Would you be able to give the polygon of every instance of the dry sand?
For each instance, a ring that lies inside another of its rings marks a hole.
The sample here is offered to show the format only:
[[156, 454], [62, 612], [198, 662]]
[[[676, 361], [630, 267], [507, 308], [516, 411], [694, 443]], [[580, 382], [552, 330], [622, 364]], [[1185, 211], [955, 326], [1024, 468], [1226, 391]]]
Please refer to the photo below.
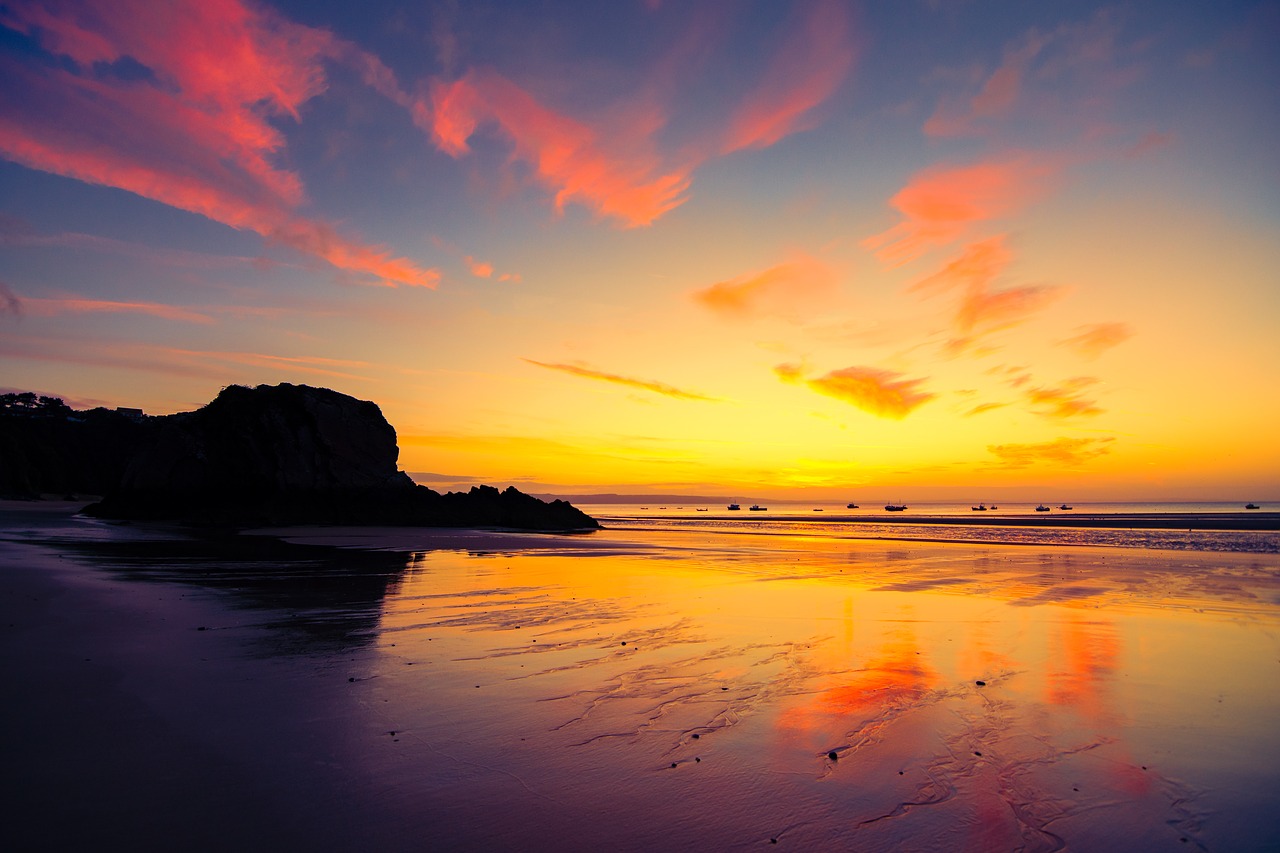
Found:
[[172, 531], [71, 519], [65, 507], [0, 505], [0, 624], [6, 681], [5, 781], [14, 849], [736, 850], [772, 847], [878, 850], [1273, 850], [1280, 830], [1280, 557], [1253, 555], [608, 531], [579, 538], [469, 531], [298, 530], [194, 542]]

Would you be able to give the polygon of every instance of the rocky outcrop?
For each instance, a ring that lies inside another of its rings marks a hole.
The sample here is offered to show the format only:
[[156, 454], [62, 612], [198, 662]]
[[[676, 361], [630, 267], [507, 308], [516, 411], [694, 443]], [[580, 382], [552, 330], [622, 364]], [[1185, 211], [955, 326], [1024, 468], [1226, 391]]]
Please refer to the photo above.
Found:
[[365, 524], [435, 526], [497, 526], [541, 530], [587, 529], [599, 527], [593, 519], [563, 501], [546, 503], [511, 488], [501, 492], [489, 486], [443, 495], [415, 483], [397, 467], [398, 453], [395, 431], [376, 405], [328, 389], [282, 383], [276, 386], [227, 387], [212, 402], [197, 411], [151, 419], [150, 435], [124, 468], [118, 485], [85, 512], [104, 518], [169, 519], [208, 524]]
[[0, 394], [0, 498], [35, 499], [42, 496], [103, 495], [118, 487], [129, 460], [147, 444], [150, 434], [147, 419], [135, 419], [101, 408], [75, 412], [56, 398], [42, 398], [37, 404], [34, 394]]

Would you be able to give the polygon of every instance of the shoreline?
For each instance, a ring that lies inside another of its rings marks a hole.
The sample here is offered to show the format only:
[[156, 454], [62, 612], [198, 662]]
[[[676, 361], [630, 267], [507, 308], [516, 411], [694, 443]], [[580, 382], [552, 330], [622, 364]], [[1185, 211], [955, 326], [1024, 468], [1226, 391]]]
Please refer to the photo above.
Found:
[[874, 516], [832, 513], [798, 513], [785, 511], [777, 513], [729, 514], [721, 512], [697, 516], [653, 513], [640, 516], [601, 515], [596, 518], [607, 527], [607, 521], [622, 518], [641, 520], [686, 521], [692, 523], [734, 521], [747, 522], [802, 522], [818, 524], [939, 525], [962, 526], [1099, 528], [1165, 530], [1250, 531], [1280, 532], [1280, 512], [1168, 513], [1112, 513], [1021, 515], [908, 515], [904, 513], [882, 514]]

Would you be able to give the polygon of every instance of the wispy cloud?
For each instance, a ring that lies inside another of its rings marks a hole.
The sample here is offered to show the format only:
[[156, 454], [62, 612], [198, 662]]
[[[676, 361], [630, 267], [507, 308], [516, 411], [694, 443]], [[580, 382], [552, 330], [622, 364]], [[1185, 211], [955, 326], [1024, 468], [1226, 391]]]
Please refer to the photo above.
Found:
[[[701, 61], [697, 39], [678, 40], [673, 54], [657, 63], [652, 75], [662, 85], [649, 85], [590, 115], [556, 105], [556, 99], [489, 66], [476, 66], [448, 80], [437, 79], [410, 105], [414, 120], [440, 150], [458, 159], [472, 154], [472, 138], [489, 129], [511, 144], [511, 158], [530, 167], [534, 180], [553, 193], [556, 210], [574, 202], [625, 227], [648, 226], [687, 201], [695, 170], [710, 159], [745, 149], [765, 148], [814, 125], [818, 108], [832, 97], [853, 65], [846, 6], [836, 0], [808, 4], [768, 63], [762, 78], [747, 93], [724, 124], [694, 132], [694, 140], [676, 152], [662, 150], [658, 137], [669, 126], [681, 78], [676, 67]], [[696, 33], [703, 24], [696, 14], [688, 29]]]
[[380, 248], [342, 236], [331, 225], [297, 213], [307, 200], [299, 176], [275, 164], [286, 140], [272, 120], [299, 119], [301, 106], [327, 87], [322, 61], [354, 52], [328, 32], [292, 23], [265, 8], [232, 0], [215, 4], [185, 0], [157, 5], [143, 0], [121, 0], [108, 6], [85, 2], [51, 9], [31, 3], [0, 8], [0, 23], [31, 37], [61, 61], [49, 64], [0, 62], [6, 85], [0, 88], [0, 156], [26, 166], [87, 182], [119, 188], [263, 237], [320, 259], [345, 272], [393, 285], [435, 286], [439, 274]]
[[23, 305], [22, 301], [14, 291], [6, 284], [0, 280], [0, 315], [21, 316], [23, 312]]
[[862, 241], [884, 265], [896, 267], [906, 263], [933, 249], [950, 244], [963, 237], [974, 224], [989, 221], [1016, 211], [1046, 192], [1057, 169], [1025, 155], [960, 167], [934, 167], [915, 174], [905, 187], [890, 199], [890, 204], [901, 214], [903, 221], [884, 232]]
[[954, 336], [948, 344], [948, 350], [954, 353], [970, 348], [982, 336], [1006, 329], [1021, 323], [1064, 294], [1066, 289], [1058, 285], [1023, 285], [1000, 289], [993, 286], [1014, 257], [1007, 245], [1007, 235], [1001, 234], [969, 245], [939, 271], [919, 280], [910, 286], [909, 290], [933, 295], [959, 291], [960, 295], [953, 319]]
[[415, 104], [414, 118], [440, 149], [457, 158], [470, 152], [469, 140], [482, 124], [494, 124], [514, 145], [513, 156], [531, 166], [538, 180], [553, 191], [558, 211], [570, 202], [578, 202], [629, 227], [645, 226], [684, 202], [691, 180], [689, 166], [666, 169], [653, 153], [634, 154], [634, 139], [613, 137], [607, 132], [545, 106], [526, 90], [492, 69], [478, 68], [451, 82], [434, 81], [428, 99]]
[[964, 417], [970, 417], [1007, 406], [1007, 403], [998, 403], [990, 402], [976, 405], [964, 413]]
[[845, 4], [834, 0], [826, 0], [807, 6], [805, 20], [790, 35], [772, 60], [765, 78], [740, 107], [730, 124], [723, 148], [726, 153], [742, 149], [767, 147], [796, 132], [812, 127], [814, 110], [830, 98], [849, 73], [854, 60], [854, 52], [850, 43], [848, 10]]
[[579, 364], [548, 363], [526, 358], [522, 361], [547, 369], [559, 371], [584, 378], [617, 384], [679, 399], [698, 401], [719, 402], [716, 398], [698, 393], [687, 391], [665, 383], [614, 374], [602, 371]]
[[313, 356], [289, 356], [241, 351], [199, 350], [139, 343], [88, 341], [76, 341], [74, 345], [46, 338], [11, 336], [0, 337], [0, 355], [12, 358], [100, 368], [122, 368], [227, 382], [262, 382], [264, 369], [283, 378], [298, 374], [320, 376], [330, 379], [369, 380], [369, 376], [354, 371], [374, 367], [369, 362]]
[[900, 373], [869, 367], [856, 366], [833, 371], [815, 378], [806, 378], [802, 366], [791, 364], [781, 364], [774, 368], [775, 374], [785, 382], [805, 385], [816, 392], [845, 402], [876, 416], [893, 419], [903, 419], [918, 407], [937, 396], [933, 393], [919, 390], [925, 379], [904, 379]]
[[1035, 413], [1047, 418], [1060, 419], [1097, 415], [1105, 411], [1096, 405], [1095, 401], [1085, 398], [1081, 392], [1085, 389], [1096, 384], [1099, 380], [1093, 377], [1076, 377], [1056, 386], [1045, 386], [1029, 389], [1026, 393], [1027, 399], [1035, 408]]
[[70, 313], [124, 313], [141, 314], [170, 320], [207, 325], [214, 324], [215, 318], [186, 308], [154, 302], [126, 302], [83, 298], [79, 297], [49, 298], [23, 297], [22, 302], [26, 313], [32, 316], [54, 316]]
[[1042, 464], [1052, 465], [1059, 468], [1075, 468], [1110, 452], [1114, 437], [1084, 438], [1067, 438], [1063, 437], [1049, 443], [988, 445], [988, 451], [1002, 462], [1004, 467], [1021, 468]]
[[978, 92], [966, 100], [943, 102], [924, 124], [924, 132], [931, 136], [964, 136], [980, 132], [979, 126], [983, 121], [1008, 115], [1014, 108], [1020, 96], [1029, 68], [1048, 42], [1048, 37], [1034, 31], [1007, 50], [1000, 66], [983, 79]]
[[1058, 344], [1074, 350], [1088, 359], [1094, 359], [1106, 351], [1122, 343], [1132, 337], [1135, 332], [1125, 323], [1111, 322], [1076, 327], [1077, 334], [1069, 338], [1059, 341]]
[[692, 295], [693, 299], [716, 313], [728, 318], [745, 318], [765, 311], [785, 313], [799, 305], [830, 295], [835, 290], [835, 273], [828, 265], [808, 255], [803, 255], [764, 270], [747, 274], [695, 291]]

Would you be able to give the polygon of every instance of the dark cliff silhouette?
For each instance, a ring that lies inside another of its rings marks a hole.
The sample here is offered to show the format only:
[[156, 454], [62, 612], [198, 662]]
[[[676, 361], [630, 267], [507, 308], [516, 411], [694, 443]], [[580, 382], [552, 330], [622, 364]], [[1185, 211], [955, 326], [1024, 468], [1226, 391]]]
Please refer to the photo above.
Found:
[[[94, 434], [95, 451], [115, 460], [109, 470], [95, 472], [100, 489], [43, 475], [27, 477], [28, 491], [91, 492], [105, 495], [102, 501], [86, 508], [85, 512], [103, 518], [169, 520], [208, 524], [363, 524], [429, 526], [490, 526], [540, 530], [592, 529], [599, 524], [565, 501], [544, 502], [511, 488], [474, 487], [467, 493], [440, 494], [417, 484], [397, 468], [398, 452], [395, 432], [376, 404], [323, 388], [282, 384], [275, 386], [228, 386], [211, 402], [197, 411], [150, 418], [119, 416], [120, 441]], [[69, 430], [84, 425], [64, 417], [57, 430], [28, 430], [24, 437], [57, 447], [63, 468], [80, 458], [79, 452], [60, 446], [60, 430], [82, 441], [93, 429]], [[12, 452], [22, 447], [3, 447], [0, 459], [6, 469]]]

